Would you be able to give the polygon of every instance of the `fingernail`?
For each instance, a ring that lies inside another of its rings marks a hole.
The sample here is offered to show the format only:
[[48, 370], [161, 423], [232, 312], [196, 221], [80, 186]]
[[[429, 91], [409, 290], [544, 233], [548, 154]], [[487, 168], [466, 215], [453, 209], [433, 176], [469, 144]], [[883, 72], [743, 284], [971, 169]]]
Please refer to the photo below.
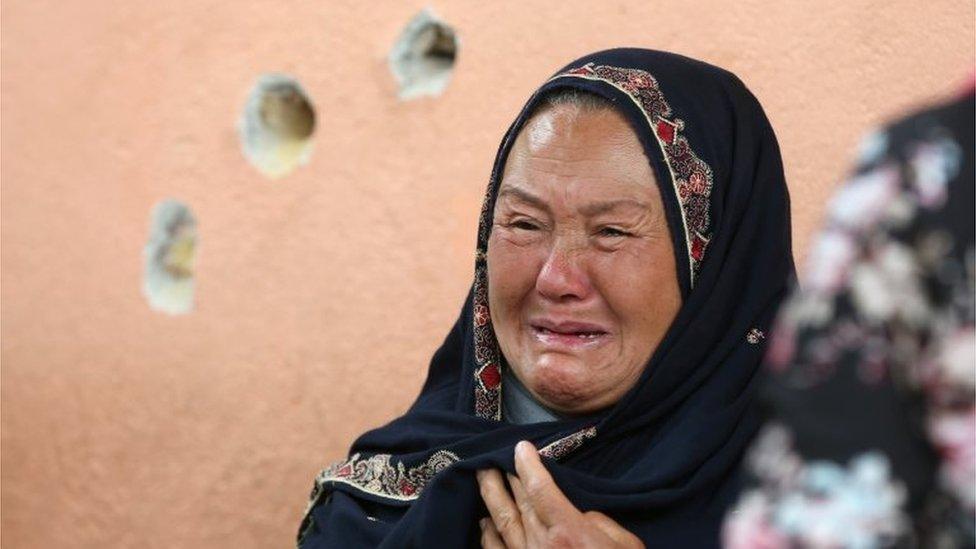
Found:
[[485, 518], [480, 520], [479, 521], [479, 525], [482, 530], [486, 529], [487, 520], [489, 519]]
[[477, 470], [476, 473], [476, 477], [479, 482], [481, 482], [486, 472], [485, 470]]
[[517, 443], [515, 447], [515, 451], [516, 457], [524, 457], [528, 447], [529, 442], [523, 440]]

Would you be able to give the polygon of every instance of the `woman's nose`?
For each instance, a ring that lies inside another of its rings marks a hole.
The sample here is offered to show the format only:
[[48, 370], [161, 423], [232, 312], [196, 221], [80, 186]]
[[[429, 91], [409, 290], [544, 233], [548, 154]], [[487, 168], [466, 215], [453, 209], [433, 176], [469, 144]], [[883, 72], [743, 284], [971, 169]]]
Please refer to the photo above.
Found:
[[585, 250], [581, 247], [566, 243], [557, 242], [552, 247], [537, 277], [536, 288], [539, 293], [550, 300], [558, 302], [573, 300], [583, 300], [590, 294], [591, 286], [589, 278], [583, 266]]

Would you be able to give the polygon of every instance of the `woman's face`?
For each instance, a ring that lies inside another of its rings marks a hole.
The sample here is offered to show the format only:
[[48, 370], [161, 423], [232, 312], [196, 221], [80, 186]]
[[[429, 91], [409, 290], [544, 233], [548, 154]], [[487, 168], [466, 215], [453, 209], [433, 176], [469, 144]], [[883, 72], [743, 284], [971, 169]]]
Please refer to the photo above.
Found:
[[625, 119], [614, 110], [583, 110], [569, 104], [543, 109], [526, 124], [511, 147], [495, 207], [487, 255], [490, 311], [501, 351], [519, 379], [540, 402], [555, 411], [572, 414], [592, 412], [615, 404], [634, 384], [681, 306], [673, 248], [662, 202], [652, 170], [637, 138]]

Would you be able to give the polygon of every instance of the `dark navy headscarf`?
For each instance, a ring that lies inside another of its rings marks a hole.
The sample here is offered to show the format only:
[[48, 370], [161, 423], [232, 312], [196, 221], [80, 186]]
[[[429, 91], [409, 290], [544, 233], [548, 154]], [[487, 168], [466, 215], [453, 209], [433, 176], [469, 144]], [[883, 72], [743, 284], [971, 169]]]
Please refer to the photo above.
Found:
[[[524, 438], [539, 447], [557, 484], [578, 509], [603, 511], [643, 539], [648, 547], [705, 547], [717, 545], [720, 522], [738, 488], [737, 465], [758, 424], [752, 396], [768, 325], [793, 276], [788, 194], [776, 138], [758, 101], [735, 75], [716, 67], [675, 54], [639, 49], [616, 49], [588, 55], [561, 69], [534, 93], [504, 137], [495, 162], [480, 221], [474, 285], [451, 332], [433, 358], [420, 396], [404, 416], [357, 439], [348, 457], [317, 475], [310, 504], [299, 534], [301, 547], [456, 547], [479, 545], [479, 519], [487, 516], [474, 472], [493, 466], [513, 473], [513, 446]], [[674, 248], [683, 305], [634, 388], [610, 409], [593, 417], [523, 425], [506, 423], [501, 405], [503, 359], [495, 339], [487, 297], [486, 253], [495, 197], [512, 141], [544, 97], [558, 88], [574, 88], [604, 96], [624, 115], [639, 138], [660, 187]]]

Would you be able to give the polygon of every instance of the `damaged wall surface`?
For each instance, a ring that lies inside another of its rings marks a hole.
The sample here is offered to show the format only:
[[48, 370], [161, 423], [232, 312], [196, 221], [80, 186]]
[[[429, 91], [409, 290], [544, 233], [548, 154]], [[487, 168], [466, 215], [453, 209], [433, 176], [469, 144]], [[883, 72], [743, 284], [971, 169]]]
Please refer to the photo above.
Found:
[[[893, 3], [870, 0], [824, 0], [812, 16], [807, 4], [760, 0], [683, 2], [670, 1], [332, 2], [226, 2], [93, 1], [89, 2], [5, 2], [2, 7], [2, 288], [2, 404], [2, 543], [11, 547], [282, 547], [292, 543], [314, 473], [344, 454], [354, 436], [405, 411], [422, 384], [428, 360], [454, 321], [471, 280], [477, 216], [497, 144], [529, 93], [554, 70], [583, 53], [624, 44], [681, 52], [730, 69], [743, 79], [763, 103], [779, 138], [792, 195], [796, 251], [801, 258], [829, 194], [848, 168], [860, 135], [896, 113], [954, 92], [974, 64], [974, 3], [945, 0]], [[406, 92], [390, 69], [398, 38], [426, 6], [454, 32], [454, 45], [436, 31], [411, 47], [448, 72], [436, 94]], [[255, 84], [268, 75], [284, 75], [300, 85], [256, 105], [284, 109], [272, 137], [241, 128]], [[157, 263], [146, 265], [153, 206], [173, 197], [193, 212]], [[143, 288], [150, 268], [192, 281], [189, 307], [164, 315], [149, 303]], [[253, 136], [274, 151], [269, 165], [244, 156]]]

